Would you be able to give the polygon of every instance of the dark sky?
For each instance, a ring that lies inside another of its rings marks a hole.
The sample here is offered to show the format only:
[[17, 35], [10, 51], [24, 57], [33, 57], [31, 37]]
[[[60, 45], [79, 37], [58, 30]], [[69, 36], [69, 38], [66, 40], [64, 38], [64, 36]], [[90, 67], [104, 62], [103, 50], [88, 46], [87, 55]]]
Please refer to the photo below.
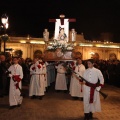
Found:
[[0, 2], [0, 16], [5, 13], [9, 16], [9, 22], [10, 26], [8, 32], [10, 34], [15, 34], [18, 36], [27, 36], [27, 34], [30, 34], [30, 36], [35, 37], [42, 37], [43, 30], [47, 27], [49, 31], [52, 36], [54, 29], [55, 25], [54, 23], [50, 23], [48, 22], [49, 18], [58, 18], [61, 13], [65, 14], [66, 18], [76, 18], [76, 23], [70, 23], [70, 29], [75, 28], [77, 32], [78, 33], [79, 33], [83, 32], [85, 36], [86, 39], [90, 39], [99, 37], [100, 33], [105, 32], [110, 32], [114, 34], [114, 41], [119, 41], [120, 39], [120, 0], [112, 0], [112, 2], [108, 0], [80, 0], [41, 0], [35, 1], [37, 0], [32, 0], [32, 2], [24, 0], [18, 0], [4, 1], [4, 0]]

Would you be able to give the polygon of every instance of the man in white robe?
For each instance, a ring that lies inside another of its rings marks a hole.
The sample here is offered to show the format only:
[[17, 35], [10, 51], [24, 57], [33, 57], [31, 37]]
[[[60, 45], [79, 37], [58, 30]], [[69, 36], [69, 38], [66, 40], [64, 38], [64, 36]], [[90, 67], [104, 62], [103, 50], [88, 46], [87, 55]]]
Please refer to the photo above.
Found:
[[9, 96], [9, 100], [10, 108], [15, 108], [16, 106], [20, 106], [22, 102], [23, 98], [24, 97], [20, 96], [21, 94], [20, 90], [22, 86], [21, 83], [21, 81], [23, 77], [23, 72], [22, 68], [18, 63], [19, 60], [16, 56], [15, 58], [14, 56], [13, 61], [14, 64], [9, 67], [8, 71], [10, 72], [9, 77], [10, 75], [10, 87]]
[[57, 71], [57, 73], [55, 86], [55, 90], [59, 90], [57, 91], [62, 90], [66, 91], [67, 89], [66, 76], [65, 75], [66, 71], [63, 65], [63, 63], [60, 63], [57, 67], [56, 65]]
[[[84, 120], [88, 120], [93, 118], [93, 116], [92, 116], [94, 112], [101, 112], [101, 107], [100, 100], [99, 91], [104, 84], [104, 79], [102, 74], [100, 70], [93, 67], [94, 63], [93, 59], [89, 59], [87, 62], [88, 68], [84, 73], [83, 77], [89, 82], [93, 84], [94, 87], [90, 87], [90, 85], [86, 82], [84, 85], [84, 110], [85, 116]], [[96, 84], [98, 81], [99, 78], [100, 83], [101, 84], [97, 85]]]
[[83, 76], [85, 69], [85, 67], [82, 63], [82, 61], [79, 57], [77, 60], [77, 65], [75, 66], [75, 70], [74, 70], [76, 73], [77, 74], [73, 73], [71, 77], [70, 88], [70, 95], [75, 99], [76, 99], [80, 98], [82, 102], [83, 98], [83, 93], [84, 91], [83, 86], [83, 82], [81, 81], [80, 83], [80, 80], [78, 76], [81, 75], [79, 76]]
[[40, 98], [38, 99], [42, 100], [42, 98], [45, 94], [45, 79], [46, 69], [43, 68], [45, 67], [41, 64], [40, 64], [38, 60], [40, 60], [38, 58], [34, 58], [34, 64], [30, 67], [30, 71], [31, 77], [29, 91], [29, 96], [32, 98]]

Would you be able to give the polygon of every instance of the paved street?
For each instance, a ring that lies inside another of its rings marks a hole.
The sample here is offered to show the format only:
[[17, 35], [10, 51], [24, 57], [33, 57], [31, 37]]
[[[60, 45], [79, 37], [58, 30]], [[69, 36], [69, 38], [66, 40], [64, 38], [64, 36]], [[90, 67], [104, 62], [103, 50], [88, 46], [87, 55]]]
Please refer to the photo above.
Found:
[[[0, 98], [0, 120], [83, 120], [83, 103], [79, 100], [72, 100], [71, 96], [67, 93], [60, 92], [60, 93], [55, 92], [53, 87], [49, 89], [49, 90], [44, 97], [43, 100], [34, 99], [34, 100], [29, 98], [28, 95], [28, 86], [24, 86], [24, 91], [26, 95], [26, 97], [24, 98], [22, 106], [11, 110], [9, 110], [8, 96], [3, 97], [5, 98]], [[101, 91], [103, 91], [108, 94], [109, 94], [108, 98], [104, 100], [101, 95], [102, 111], [101, 113], [96, 113], [95, 112], [94, 117], [99, 119], [96, 120], [120, 120], [120, 97], [120, 88], [108, 85], [105, 85], [104, 89]]]

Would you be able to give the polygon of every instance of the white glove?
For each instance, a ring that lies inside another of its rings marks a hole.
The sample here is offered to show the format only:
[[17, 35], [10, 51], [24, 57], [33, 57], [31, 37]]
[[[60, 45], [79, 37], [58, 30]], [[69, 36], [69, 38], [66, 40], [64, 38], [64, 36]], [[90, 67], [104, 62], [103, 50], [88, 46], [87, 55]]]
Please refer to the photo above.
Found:
[[76, 75], [79, 79], [79, 73], [76, 73]]
[[95, 88], [97, 89], [95, 90], [100, 91], [101, 87], [101, 86]]
[[12, 74], [9, 74], [9, 77], [12, 77]]

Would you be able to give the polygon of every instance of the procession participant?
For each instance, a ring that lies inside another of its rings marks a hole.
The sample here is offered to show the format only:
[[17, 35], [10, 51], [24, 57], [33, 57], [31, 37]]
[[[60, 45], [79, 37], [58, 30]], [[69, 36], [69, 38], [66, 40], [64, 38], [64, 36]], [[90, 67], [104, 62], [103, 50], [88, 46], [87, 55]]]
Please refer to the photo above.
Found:
[[44, 94], [45, 90], [45, 84], [44, 80], [45, 82], [45, 77], [46, 71], [40, 63], [39, 65], [39, 58], [34, 58], [34, 63], [35, 64], [31, 65], [30, 70], [31, 77], [29, 91], [29, 95], [33, 100], [33, 98], [37, 98], [41, 100], [42, 100], [42, 96], [43, 97], [45, 93]]
[[46, 76], [47, 78], [47, 90], [48, 90], [50, 86], [54, 81], [55, 83], [55, 77], [56, 79], [55, 74], [56, 76], [55, 71], [56, 70], [55, 67], [54, 63], [50, 61], [46, 61], [48, 62], [45, 62], [47, 74]]
[[[10, 80], [9, 73], [6, 72], [7, 80], [7, 86], [6, 84], [7, 88], [7, 95], [9, 95], [10, 84]], [[10, 57], [6, 59], [6, 64], [7, 70], [8, 72], [8, 68], [12, 65], [12, 57]]]
[[26, 68], [25, 71], [26, 69], [26, 74], [24, 74], [24, 77], [27, 84], [28, 86], [30, 83], [30, 67], [32, 64], [32, 59], [30, 58], [26, 58], [25, 63]]
[[47, 92], [48, 83], [47, 80], [47, 73], [46, 62], [43, 61], [42, 58], [39, 58], [39, 63], [41, 67], [42, 65], [42, 71], [46, 72], [45, 73], [44, 76], [44, 80], [45, 92]]
[[[83, 98], [84, 102], [83, 101], [84, 105], [84, 112], [85, 116], [84, 120], [88, 120], [93, 118], [93, 113], [96, 112], [101, 112], [101, 108], [100, 99], [99, 92], [101, 88], [104, 84], [104, 79], [102, 74], [100, 70], [96, 68], [94, 68], [94, 60], [92, 59], [90, 59], [87, 61], [88, 69], [86, 69], [83, 76], [89, 83], [85, 83], [84, 86], [84, 100]], [[99, 85], [95, 84], [98, 82], [98, 78], [100, 83]], [[91, 88], [90, 83], [92, 84], [93, 88], [92, 86]]]
[[21, 65], [23, 72], [22, 86], [23, 85], [27, 85], [27, 80], [25, 79], [27, 72], [27, 67], [25, 63], [25, 60], [23, 58], [19, 58], [19, 63], [18, 61], [19, 65]]
[[[75, 60], [73, 61], [72, 61], [68, 64], [68, 68], [69, 67], [73, 70], [75, 70], [76, 64], [77, 61]], [[69, 87], [69, 91], [70, 93], [71, 89], [72, 83], [71, 85], [72, 81], [72, 77], [73, 79], [72, 74], [71, 72], [70, 82], [68, 83], [70, 84]]]
[[9, 82], [8, 83], [6, 71], [9, 67], [7, 66], [6, 59], [5, 55], [0, 55], [0, 97], [5, 97], [3, 96], [8, 94], [8, 86], [7, 86]]
[[51, 84], [55, 82], [56, 78], [56, 69], [54, 64], [56, 63], [54, 62], [49, 63], [51, 64], [50, 67], [51, 80], [50, 82]]
[[50, 71], [50, 64], [47, 60], [47, 62], [45, 62], [46, 66], [47, 76], [46, 74], [47, 78], [47, 86], [50, 87], [51, 76]]
[[57, 67], [56, 65], [57, 73], [55, 86], [55, 90], [59, 91], [62, 90], [66, 91], [67, 89], [66, 76], [65, 77], [66, 70], [63, 65], [64, 63], [65, 62], [60, 62], [58, 65]]
[[73, 98], [74, 99], [79, 99], [80, 98], [82, 102], [83, 98], [83, 90], [84, 92], [83, 87], [83, 82], [81, 81], [80, 83], [79, 78], [78, 76], [80, 76], [78, 75], [83, 76], [85, 69], [85, 67], [82, 63], [82, 62], [81, 58], [77, 58], [77, 64], [74, 69], [74, 70], [77, 74], [77, 77], [76, 74], [73, 73], [71, 78], [70, 89], [70, 94]]
[[22, 86], [21, 81], [23, 77], [23, 73], [22, 68], [18, 63], [19, 59], [18, 57], [13, 57], [13, 65], [10, 66], [8, 70], [10, 72], [9, 77], [10, 75], [10, 84], [9, 99], [10, 109], [14, 108], [21, 105], [23, 98], [24, 97], [20, 96], [21, 94], [20, 89], [22, 89]]

